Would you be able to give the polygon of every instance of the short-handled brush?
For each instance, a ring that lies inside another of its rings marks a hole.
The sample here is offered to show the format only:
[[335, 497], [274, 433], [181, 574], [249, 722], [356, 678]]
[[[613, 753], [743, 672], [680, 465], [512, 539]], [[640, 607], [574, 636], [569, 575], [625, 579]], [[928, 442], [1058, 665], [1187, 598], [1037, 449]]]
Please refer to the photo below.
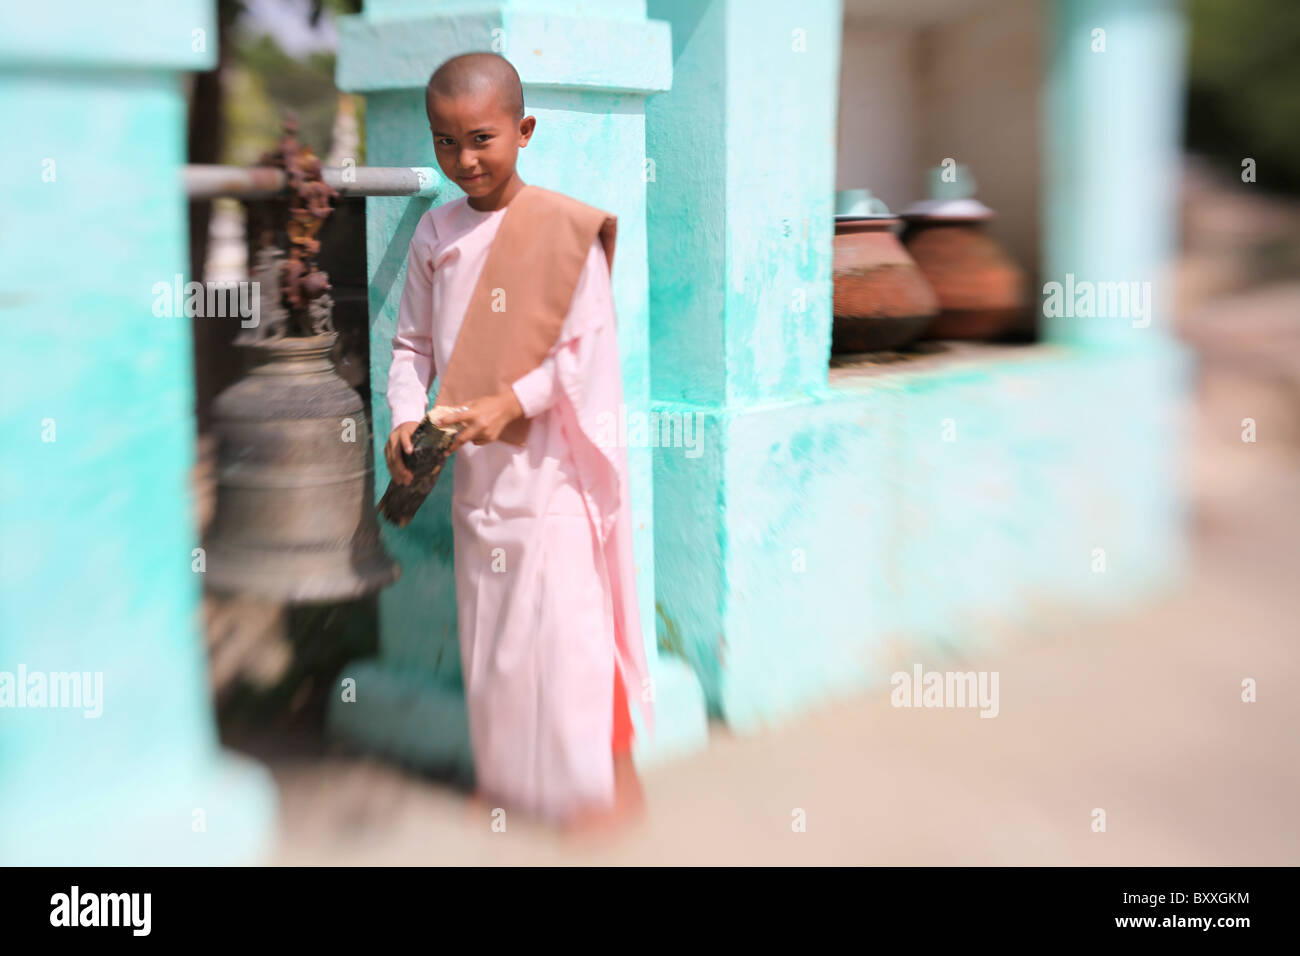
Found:
[[404, 463], [413, 476], [410, 483], [402, 485], [392, 480], [378, 505], [379, 512], [389, 521], [399, 527], [406, 527], [434, 487], [450, 455], [450, 448], [455, 438], [464, 427], [464, 423], [456, 423], [446, 426], [438, 425], [435, 420], [454, 409], [438, 405], [428, 412], [411, 435], [412, 452], [402, 452]]

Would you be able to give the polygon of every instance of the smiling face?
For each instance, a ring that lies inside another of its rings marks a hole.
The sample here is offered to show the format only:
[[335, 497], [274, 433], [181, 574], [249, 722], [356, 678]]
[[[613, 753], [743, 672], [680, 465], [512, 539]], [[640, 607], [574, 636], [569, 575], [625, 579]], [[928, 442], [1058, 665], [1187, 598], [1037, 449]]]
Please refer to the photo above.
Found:
[[472, 207], [482, 210], [496, 209], [505, 204], [522, 186], [515, 169], [519, 149], [527, 145], [535, 125], [535, 117], [527, 116], [520, 120], [506, 108], [499, 92], [490, 87], [451, 96], [431, 90], [427, 94], [426, 103], [437, 160], [443, 173], [466, 193]]

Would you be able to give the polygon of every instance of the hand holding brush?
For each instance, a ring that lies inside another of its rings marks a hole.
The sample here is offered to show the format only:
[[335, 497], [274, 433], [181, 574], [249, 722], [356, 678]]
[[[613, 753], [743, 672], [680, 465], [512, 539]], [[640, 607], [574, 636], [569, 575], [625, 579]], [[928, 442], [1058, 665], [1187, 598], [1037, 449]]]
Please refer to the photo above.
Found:
[[455, 440], [464, 427], [463, 423], [440, 424], [445, 417], [460, 410], [444, 406], [435, 406], [417, 423], [404, 423], [393, 430], [384, 451], [392, 479], [378, 506], [379, 513], [398, 527], [407, 526], [434, 487], [443, 468], [452, 453]]

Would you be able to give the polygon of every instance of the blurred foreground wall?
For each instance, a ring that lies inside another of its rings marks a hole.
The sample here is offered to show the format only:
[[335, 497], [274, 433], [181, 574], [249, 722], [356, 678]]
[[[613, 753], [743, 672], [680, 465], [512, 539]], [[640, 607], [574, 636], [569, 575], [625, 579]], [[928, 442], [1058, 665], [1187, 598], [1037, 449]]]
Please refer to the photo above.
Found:
[[7, 4], [0, 13], [0, 127], [7, 131], [0, 155], [0, 349], [5, 359], [0, 413], [0, 673], [0, 862], [52, 864], [251, 863], [267, 849], [276, 801], [269, 773], [218, 748], [198, 612], [202, 567], [188, 482], [195, 437], [190, 320], [153, 288], [187, 272], [185, 202], [180, 181], [186, 122], [182, 74], [214, 63], [216, 34], [211, 0], [137, 0], [127, 8], [86, 0], [53, 0], [38, 6]]

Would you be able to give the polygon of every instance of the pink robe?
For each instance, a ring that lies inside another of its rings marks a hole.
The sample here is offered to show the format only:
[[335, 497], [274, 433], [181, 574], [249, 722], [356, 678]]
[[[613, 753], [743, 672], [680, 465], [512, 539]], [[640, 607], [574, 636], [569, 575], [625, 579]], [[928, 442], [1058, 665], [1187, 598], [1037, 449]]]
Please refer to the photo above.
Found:
[[[512, 385], [531, 426], [523, 448], [499, 442], [460, 448], [455, 459], [452, 504], [459, 635], [471, 738], [479, 789], [508, 806], [560, 821], [584, 806], [609, 806], [613, 799], [611, 687], [621, 678], [628, 701], [640, 701], [646, 730], [653, 728], [636, 594], [625, 449], [600, 445], [602, 414], [617, 416], [623, 393], [608, 264], [599, 240], [593, 242], [558, 341], [542, 364]], [[484, 214], [461, 198], [425, 213], [412, 239], [387, 391], [393, 425], [423, 417], [436, 368], [446, 368], [465, 312], [505, 209]]]

